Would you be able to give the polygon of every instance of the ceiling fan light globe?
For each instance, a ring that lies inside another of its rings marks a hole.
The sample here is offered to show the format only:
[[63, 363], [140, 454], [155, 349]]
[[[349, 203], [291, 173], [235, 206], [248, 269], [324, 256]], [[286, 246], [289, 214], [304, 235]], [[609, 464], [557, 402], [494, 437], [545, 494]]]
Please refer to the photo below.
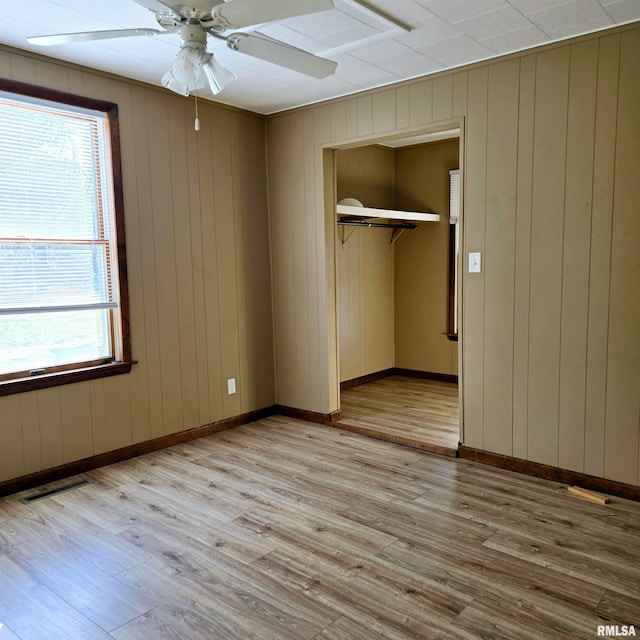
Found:
[[170, 68], [161, 80], [163, 86], [181, 95], [188, 96], [190, 92], [205, 87], [205, 80], [201, 71], [201, 58], [203, 54], [203, 48], [199, 46], [195, 47], [187, 45], [181, 47], [172, 63]]
[[166, 88], [178, 94], [185, 96], [189, 96], [189, 87], [183, 82], [178, 79], [172, 75], [171, 71], [167, 71], [163, 76], [161, 80], [161, 84]]
[[212, 92], [215, 95], [221, 91], [237, 77], [234, 74], [225, 68], [216, 61], [213, 55], [210, 55], [209, 59], [202, 65], [202, 70]]

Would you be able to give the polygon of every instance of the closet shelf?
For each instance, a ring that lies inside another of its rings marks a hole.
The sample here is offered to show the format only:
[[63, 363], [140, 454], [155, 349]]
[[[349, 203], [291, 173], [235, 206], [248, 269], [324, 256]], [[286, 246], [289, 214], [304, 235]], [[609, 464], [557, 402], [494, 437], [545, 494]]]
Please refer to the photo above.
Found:
[[395, 220], [401, 220], [413, 222], [440, 222], [440, 215], [436, 213], [428, 213], [387, 209], [373, 208], [349, 204], [345, 204], [337, 203], [337, 214], [343, 216], [353, 216], [359, 218], [377, 218]]
[[[435, 213], [404, 211], [366, 207], [355, 198], [347, 198], [340, 201], [336, 208], [338, 216], [337, 225], [342, 226], [356, 226], [392, 229], [391, 244], [393, 244], [405, 230], [417, 230], [416, 222], [440, 222], [440, 215]], [[341, 235], [342, 246], [347, 242], [351, 234], [345, 235], [343, 228]], [[372, 218], [379, 222], [371, 222]]]

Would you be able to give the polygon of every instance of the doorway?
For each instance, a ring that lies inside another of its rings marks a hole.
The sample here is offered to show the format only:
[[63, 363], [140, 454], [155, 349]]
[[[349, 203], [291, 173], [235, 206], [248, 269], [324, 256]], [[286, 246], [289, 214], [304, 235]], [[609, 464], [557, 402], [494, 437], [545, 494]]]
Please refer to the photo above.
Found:
[[451, 128], [395, 140], [380, 140], [333, 151], [333, 204], [345, 198], [356, 198], [366, 206], [404, 211], [435, 212], [441, 214], [439, 223], [419, 223], [417, 229], [404, 232], [400, 238], [396, 231], [383, 228], [336, 228], [334, 210], [338, 350], [337, 359], [341, 417], [335, 425], [371, 436], [449, 455], [456, 455], [461, 436], [459, 336], [452, 333], [451, 313], [459, 317], [459, 290], [456, 296], [456, 273], [460, 257], [452, 262], [455, 272], [451, 272], [450, 255], [456, 235], [449, 219], [450, 183], [449, 172], [462, 166], [461, 128]]

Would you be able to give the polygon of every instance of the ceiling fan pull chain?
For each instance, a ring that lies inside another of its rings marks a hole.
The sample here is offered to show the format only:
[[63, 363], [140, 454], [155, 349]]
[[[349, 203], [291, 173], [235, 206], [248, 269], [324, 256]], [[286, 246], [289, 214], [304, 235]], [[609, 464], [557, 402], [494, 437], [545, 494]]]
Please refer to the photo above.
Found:
[[198, 115], [198, 98], [197, 93], [198, 92], [194, 91], [195, 103], [195, 120], [194, 127], [196, 132], [200, 130], [200, 121]]

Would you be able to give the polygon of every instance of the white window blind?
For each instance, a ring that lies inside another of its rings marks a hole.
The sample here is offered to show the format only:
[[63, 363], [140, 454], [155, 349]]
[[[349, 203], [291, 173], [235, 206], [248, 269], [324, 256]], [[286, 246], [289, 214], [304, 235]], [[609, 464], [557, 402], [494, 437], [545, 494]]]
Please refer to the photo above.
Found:
[[100, 113], [92, 114], [15, 101], [0, 95], [0, 316], [29, 313], [116, 308], [117, 287], [112, 252], [114, 231], [109, 213], [111, 206], [111, 176], [104, 175], [110, 165], [104, 156], [107, 152], [105, 119]]
[[[101, 102], [94, 101], [96, 108], [75, 106], [90, 101], [77, 97], [70, 101], [52, 91], [51, 100], [26, 93], [0, 92], [0, 383], [69, 371], [77, 371], [120, 360], [124, 353], [118, 274], [114, 173], [111, 155], [111, 126], [117, 126]], [[52, 386], [50, 379], [41, 386]]]
[[450, 179], [450, 190], [449, 207], [450, 211], [449, 216], [449, 220], [450, 224], [455, 224], [459, 221], [460, 209], [460, 174], [459, 169], [449, 171]]

